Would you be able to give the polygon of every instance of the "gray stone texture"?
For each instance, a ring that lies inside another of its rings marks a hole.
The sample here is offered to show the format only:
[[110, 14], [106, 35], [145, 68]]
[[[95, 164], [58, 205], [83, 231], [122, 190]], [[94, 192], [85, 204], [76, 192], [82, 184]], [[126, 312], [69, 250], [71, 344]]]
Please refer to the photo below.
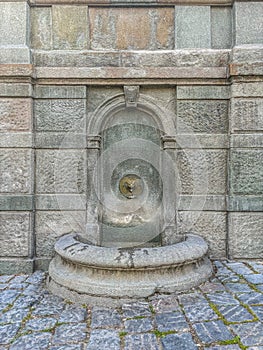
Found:
[[200, 340], [205, 343], [212, 343], [216, 341], [224, 341], [233, 339], [234, 337], [232, 334], [224, 324], [222, 321], [210, 321], [212, 322], [201, 323], [197, 323], [193, 325], [194, 328]]
[[0, 193], [11, 193], [15, 194], [22, 193], [30, 193], [32, 186], [31, 171], [32, 151], [25, 149], [0, 149], [0, 166], [1, 170], [0, 175]]
[[52, 48], [52, 31], [51, 33], [52, 25], [52, 16], [51, 7], [31, 7], [30, 15], [31, 17], [31, 32], [30, 30], [31, 38], [31, 44], [32, 48], [37, 49], [41, 49], [48, 50]]
[[24, 257], [28, 256], [29, 252], [29, 245], [31, 233], [31, 215], [28, 213], [2, 212], [0, 215], [0, 233], [1, 231], [0, 240], [0, 256], [5, 257], [11, 256], [16, 257]]
[[262, 44], [263, 31], [262, 20], [263, 5], [262, 2], [256, 2], [251, 1], [247, 2], [235, 2], [234, 8], [235, 14], [235, 22], [234, 26], [235, 30], [235, 45], [254, 44]]
[[263, 98], [234, 98], [232, 101], [231, 108], [232, 112], [231, 121], [232, 127], [231, 125], [232, 132], [241, 131], [257, 131], [263, 130]]
[[51, 257], [53, 253], [55, 243], [58, 238], [63, 235], [69, 232], [84, 232], [85, 226], [85, 211], [38, 211], [36, 215], [36, 254], [39, 258], [44, 256]]
[[31, 99], [27, 98], [0, 98], [0, 132], [22, 132], [31, 131], [32, 117], [32, 110], [31, 103], [32, 105]]
[[232, 7], [219, 7], [213, 6], [215, 7], [211, 7], [211, 47], [214, 49], [218, 49], [223, 48], [227, 49], [231, 48], [232, 44]]
[[163, 350], [172, 350], [176, 349], [185, 350], [197, 350], [198, 348], [194, 342], [193, 341], [192, 335], [189, 333], [184, 333], [180, 334], [171, 334], [167, 335], [161, 339], [162, 347], [163, 345]]
[[200, 6], [196, 7], [192, 6], [177, 6], [175, 10], [175, 49], [190, 48], [211, 48], [211, 29], [210, 6]]
[[230, 213], [229, 240], [229, 250], [231, 258], [249, 258], [262, 257], [263, 247], [262, 237], [263, 221], [263, 217], [262, 213]]
[[223, 212], [213, 212], [205, 211], [201, 212], [195, 211], [179, 211], [178, 214], [178, 233], [183, 234], [187, 232], [198, 232], [198, 234], [205, 238], [206, 242], [208, 243], [210, 255], [212, 257], [225, 257], [226, 251], [225, 249], [226, 245], [226, 234], [227, 230], [226, 223], [226, 214]]
[[77, 50], [88, 48], [88, 10], [87, 6], [81, 6], [53, 5], [52, 10], [53, 47], [55, 49], [79, 49]]
[[125, 338], [125, 345], [124, 350], [131, 350], [135, 349], [142, 350], [147, 348], [147, 350], [159, 350], [160, 348], [156, 338], [154, 334], [153, 334], [145, 333], [147, 334], [143, 334], [127, 335]]

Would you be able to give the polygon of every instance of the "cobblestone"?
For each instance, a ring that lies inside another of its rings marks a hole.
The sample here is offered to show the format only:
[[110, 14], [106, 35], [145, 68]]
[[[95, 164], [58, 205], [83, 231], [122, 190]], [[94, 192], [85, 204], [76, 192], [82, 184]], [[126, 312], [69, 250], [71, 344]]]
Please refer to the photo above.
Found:
[[[51, 295], [45, 288], [45, 273], [38, 271], [30, 276], [24, 275], [18, 275], [0, 276], [0, 350], [143, 350], [234, 350], [247, 347], [247, 350], [263, 350], [263, 284], [261, 279], [263, 274], [263, 265], [259, 261], [246, 263], [231, 261], [219, 261], [214, 263], [217, 268], [217, 274], [199, 287], [188, 292], [165, 295], [155, 295], [148, 300], [126, 304], [119, 308], [99, 307], [91, 305], [83, 305], [73, 304], [56, 296]], [[235, 344], [226, 345], [227, 341]]]

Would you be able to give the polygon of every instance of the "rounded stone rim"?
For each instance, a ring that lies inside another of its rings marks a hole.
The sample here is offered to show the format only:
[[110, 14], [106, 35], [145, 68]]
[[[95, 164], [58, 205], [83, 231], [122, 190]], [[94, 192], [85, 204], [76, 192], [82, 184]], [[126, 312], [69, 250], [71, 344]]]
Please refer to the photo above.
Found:
[[164, 246], [149, 248], [127, 248], [107, 247], [97, 246], [81, 242], [77, 238], [77, 233], [70, 233], [60, 238], [55, 245], [55, 252], [63, 259], [79, 265], [83, 265], [96, 268], [105, 269], [116, 269], [147, 268], [151, 269], [186, 264], [199, 260], [208, 253], [208, 245], [202, 237], [192, 234], [185, 235], [185, 240], [175, 244]]

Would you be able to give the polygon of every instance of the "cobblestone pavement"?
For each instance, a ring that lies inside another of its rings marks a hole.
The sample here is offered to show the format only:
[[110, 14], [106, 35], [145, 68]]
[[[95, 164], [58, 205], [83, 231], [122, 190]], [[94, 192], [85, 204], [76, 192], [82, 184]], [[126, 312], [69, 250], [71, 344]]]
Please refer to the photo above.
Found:
[[89, 305], [76, 305], [48, 293], [44, 286], [45, 274], [39, 270], [30, 276], [22, 275], [0, 276], [0, 350], [8, 349], [13, 350], [36, 350], [40, 349], [57, 350], [141, 350], [190, 350], [199, 349], [222, 350], [248, 349], [255, 350], [263, 350], [263, 263], [255, 262], [214, 262], [216, 273], [211, 280], [188, 292], [169, 295], [161, 295], [155, 296], [144, 302], [138, 302], [131, 304], [126, 304], [121, 308], [108, 308]]

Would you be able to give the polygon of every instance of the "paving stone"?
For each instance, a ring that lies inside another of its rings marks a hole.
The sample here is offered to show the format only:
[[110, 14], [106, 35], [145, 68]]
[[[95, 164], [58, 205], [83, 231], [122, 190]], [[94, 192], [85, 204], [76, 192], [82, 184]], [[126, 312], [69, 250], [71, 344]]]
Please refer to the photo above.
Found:
[[153, 329], [153, 327], [152, 322], [150, 318], [143, 318], [139, 319], [131, 319], [127, 320], [124, 322], [125, 330], [128, 332], [135, 332], [139, 333], [143, 332], [147, 332]]
[[252, 305], [261, 304], [263, 305], [263, 294], [255, 292], [250, 292], [252, 293], [246, 293], [237, 296], [239, 300], [246, 304]]
[[132, 318], [138, 316], [150, 316], [152, 315], [150, 310], [149, 308], [149, 304], [147, 303], [141, 302], [137, 302], [139, 303], [124, 304], [122, 307], [123, 312], [123, 316], [126, 318]]
[[256, 285], [256, 287], [259, 291], [263, 292], [263, 285]]
[[1, 282], [0, 286], [0, 290], [3, 290], [7, 288], [8, 286], [8, 284], [2, 284]]
[[251, 308], [253, 311], [258, 317], [262, 322], [263, 320], [263, 306], [251, 306]]
[[232, 322], [242, 322], [247, 321], [255, 319], [254, 318], [245, 308], [240, 305], [232, 305], [230, 306], [218, 306], [218, 309], [227, 321]]
[[23, 294], [26, 295], [31, 295], [35, 296], [38, 295], [42, 295], [46, 292], [45, 291], [41, 285], [34, 284], [30, 284], [24, 289]]
[[186, 305], [190, 305], [198, 303], [207, 303], [207, 301], [203, 295], [201, 293], [195, 292], [196, 293], [192, 293], [180, 295], [178, 297], [180, 305], [181, 304]]
[[155, 318], [156, 319], [156, 323], [158, 330], [162, 332], [171, 331], [182, 331], [190, 329], [185, 319], [184, 315], [178, 312], [170, 312], [168, 313], [157, 314]]
[[225, 289], [224, 285], [220, 282], [212, 282], [208, 281], [198, 287], [202, 290], [202, 292], [206, 293], [217, 292], [225, 291]]
[[65, 304], [62, 298], [57, 297], [50, 295], [48, 295], [44, 297], [38, 305], [36, 305], [35, 309], [32, 314], [34, 315], [41, 316], [45, 316], [57, 314], [60, 314], [63, 310], [65, 306]]
[[33, 306], [37, 303], [39, 302], [39, 297], [37, 295], [33, 296], [28, 296], [20, 295], [16, 300], [13, 305], [16, 309], [26, 309]]
[[174, 350], [178, 349], [183, 350], [194, 350], [198, 349], [194, 342], [190, 333], [184, 333], [182, 334], [170, 334], [161, 339], [161, 342], [163, 346], [163, 350]]
[[244, 264], [242, 263], [238, 263], [234, 262], [236, 263], [226, 263], [227, 266], [236, 273], [239, 274], [243, 275], [244, 274], [251, 274], [254, 272], [251, 269]]
[[8, 288], [10, 289], [14, 289], [21, 290], [25, 289], [28, 285], [27, 283], [15, 283], [12, 281], [13, 282], [9, 284]]
[[218, 345], [210, 347], [205, 347], [205, 349], [210, 350], [240, 350], [240, 347], [236, 344], [232, 344], [230, 345]]
[[253, 347], [255, 346], [251, 347], [248, 347], [247, 350], [263, 350], [263, 346], [259, 346]]
[[243, 293], [247, 293], [252, 292], [252, 290], [247, 284], [243, 283], [226, 283], [225, 286], [227, 289], [235, 294]]
[[26, 282], [34, 284], [38, 284], [44, 282], [44, 281], [46, 277], [46, 276], [45, 272], [41, 271], [37, 271], [35, 272], [31, 275], [30, 275], [26, 281]]
[[57, 319], [55, 318], [45, 317], [47, 318], [33, 318], [28, 321], [25, 325], [25, 330], [40, 331], [46, 330], [54, 327], [57, 321]]
[[59, 319], [59, 322], [64, 322], [69, 323], [80, 322], [85, 321], [85, 320], [87, 316], [87, 311], [85, 308], [75, 305], [67, 305], [65, 310], [62, 313]]
[[201, 342], [206, 343], [210, 343], [218, 341], [224, 341], [229, 340], [234, 338], [234, 337], [223, 323], [222, 321], [214, 321], [210, 322], [192, 324]]
[[243, 275], [243, 276], [249, 283], [256, 284], [262, 284], [263, 282], [263, 274], [253, 274], [249, 275]]
[[92, 312], [92, 316], [91, 327], [93, 328], [114, 327], [120, 327], [122, 323], [120, 315], [117, 310], [106, 308], [102, 308], [94, 307]]
[[48, 348], [49, 343], [51, 339], [52, 334], [47, 332], [38, 333], [34, 332], [34, 333], [26, 335], [20, 337], [10, 346], [10, 350], [33, 350], [31, 349], [38, 350], [43, 350]]
[[160, 349], [155, 335], [153, 334], [137, 334], [135, 335], [127, 335], [125, 338], [125, 345], [124, 349], [127, 350], [135, 350], [133, 349], [140, 350], [156, 350]]
[[180, 308], [176, 298], [176, 296], [172, 295], [170, 296], [158, 296], [151, 300], [151, 304], [153, 308], [156, 313], [161, 313], [167, 311], [178, 311]]
[[16, 323], [12, 324], [4, 325], [0, 326], [0, 344], [7, 344], [11, 342], [11, 341], [17, 333], [20, 327], [20, 323]]
[[263, 324], [259, 322], [253, 322], [255, 323], [234, 324], [230, 326], [234, 333], [240, 336], [240, 337], [242, 344], [246, 346], [263, 345]]
[[239, 302], [230, 294], [226, 292], [221, 292], [223, 293], [219, 293], [207, 294], [207, 296], [210, 300], [213, 303], [217, 305], [232, 305], [239, 304]]
[[0, 304], [5, 304], [7, 306], [8, 304], [12, 304], [21, 292], [16, 290], [5, 290], [1, 292], [0, 297]]
[[8, 311], [0, 315], [0, 323], [16, 323], [20, 322], [28, 315], [29, 311], [29, 309], [19, 309], [13, 308]]
[[235, 283], [240, 281], [240, 277], [237, 275], [233, 273], [229, 273], [229, 275], [219, 275], [218, 278], [222, 283]]
[[78, 324], [67, 324], [56, 327], [55, 334], [54, 333], [53, 343], [56, 344], [65, 344], [68, 342], [79, 342], [85, 340], [86, 336], [87, 328], [86, 324], [80, 323]]
[[48, 349], [50, 350], [82, 350], [83, 348], [82, 344], [76, 344], [72, 345], [66, 345], [52, 346]]
[[11, 279], [11, 278], [15, 277], [12, 275], [0, 275], [0, 283], [5, 283], [10, 281]]
[[18, 284], [23, 282], [27, 279], [28, 279], [29, 276], [27, 275], [18, 275], [14, 277], [11, 281], [12, 284], [16, 283]]
[[200, 304], [197, 304], [186, 306], [184, 308], [185, 313], [186, 317], [191, 321], [189, 322], [197, 322], [209, 320], [218, 319], [218, 317], [208, 304], [198, 303]]
[[[248, 264], [256, 271], [259, 273], [263, 273], [263, 264], [255, 262], [249, 262]], [[0, 279], [1, 281], [1, 277]]]
[[93, 330], [91, 333], [89, 344], [87, 346], [86, 350], [100, 350], [104, 349], [115, 350], [120, 350], [120, 341], [119, 334], [117, 331], [109, 330]]

